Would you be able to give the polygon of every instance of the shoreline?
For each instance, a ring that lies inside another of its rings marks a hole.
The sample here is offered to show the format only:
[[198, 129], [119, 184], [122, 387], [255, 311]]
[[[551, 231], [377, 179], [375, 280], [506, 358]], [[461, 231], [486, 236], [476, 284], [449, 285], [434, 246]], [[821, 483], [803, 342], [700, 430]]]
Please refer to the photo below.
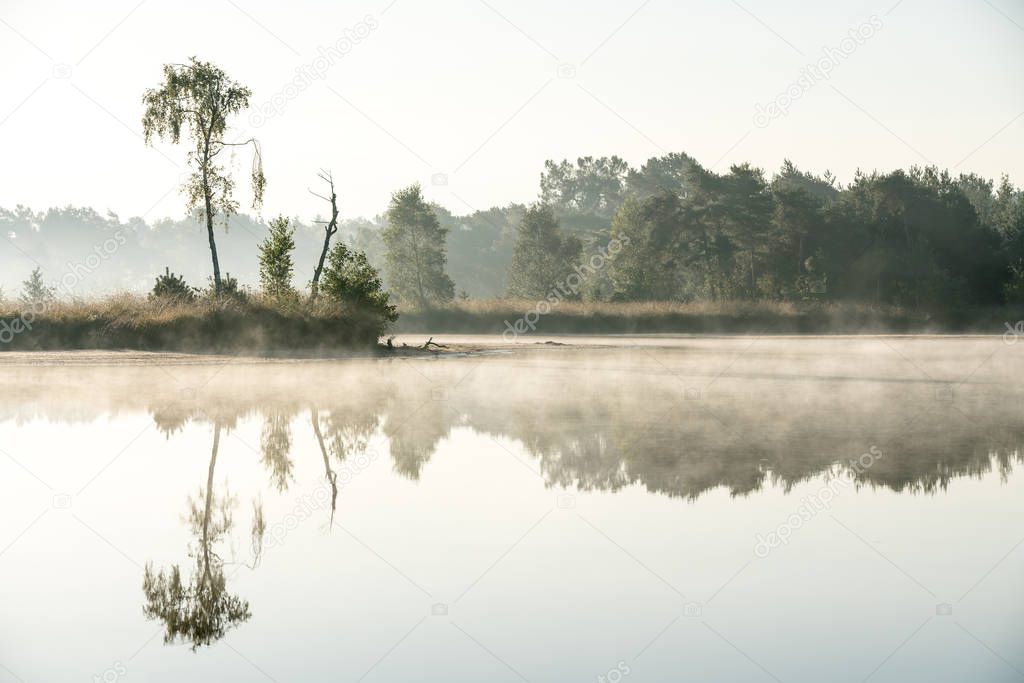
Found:
[[527, 339], [536, 336], [567, 335], [648, 335], [652, 334], [731, 335], [938, 334], [1002, 334], [1024, 316], [1024, 311], [1014, 307], [956, 309], [943, 312], [912, 311], [895, 307], [881, 307], [845, 302], [758, 302], [736, 301], [710, 302], [562, 302], [543, 311], [538, 302], [507, 299], [461, 301], [434, 308], [400, 310], [400, 317], [390, 328], [396, 334], [486, 334]]
[[[171, 350], [109, 349], [61, 349], [0, 351], [0, 367], [65, 366], [149, 366], [170, 365], [193, 366], [230, 364], [237, 365], [260, 365], [355, 361], [375, 361], [466, 358], [496, 354], [512, 354], [543, 350], [618, 349], [680, 349], [685, 347], [685, 342], [759, 340], [853, 341], [858, 340], [896, 339], [908, 341], [975, 340], [997, 340], [1004, 336], [998, 334], [958, 333], [762, 334], [639, 333], [635, 334], [547, 334], [528, 335], [510, 343], [499, 335], [481, 334], [430, 335], [409, 333], [393, 336], [394, 349], [382, 343], [368, 350], [317, 351], [287, 350], [227, 353], [221, 352], [186, 352]], [[441, 347], [422, 348], [427, 339], [432, 339]]]
[[[519, 349], [558, 340], [567, 345], [592, 344], [593, 338], [761, 337], [952, 335], [978, 334], [1024, 336], [1024, 311], [1013, 307], [960, 309], [940, 315], [897, 308], [821, 302], [565, 302], [542, 310], [539, 303], [514, 299], [457, 301], [440, 307], [403, 310], [395, 323], [366, 315], [364, 311], [309, 307], [276, 307], [265, 302], [202, 302], [194, 304], [168, 304], [126, 295], [89, 302], [54, 303], [36, 316], [0, 308], [0, 357], [18, 352], [122, 351], [209, 356], [298, 359], [319, 359], [399, 357], [479, 351], [478, 347]], [[419, 348], [432, 336], [437, 337], [429, 348]], [[394, 340], [394, 349], [386, 346], [388, 338]]]

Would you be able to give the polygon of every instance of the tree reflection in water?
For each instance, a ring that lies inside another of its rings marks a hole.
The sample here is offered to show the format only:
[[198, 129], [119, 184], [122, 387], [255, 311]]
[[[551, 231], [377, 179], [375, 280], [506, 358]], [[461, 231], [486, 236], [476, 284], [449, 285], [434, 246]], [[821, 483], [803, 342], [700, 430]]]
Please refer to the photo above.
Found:
[[[149, 562], [145, 569], [143, 583], [145, 598], [144, 613], [147, 618], [162, 621], [165, 627], [164, 642], [169, 644], [178, 641], [189, 643], [193, 649], [216, 642], [235, 626], [251, 618], [249, 603], [228, 591], [224, 560], [215, 551], [216, 546], [229, 534], [233, 524], [232, 510], [236, 501], [226, 491], [219, 496], [214, 491], [214, 478], [222, 428], [219, 422], [214, 425], [213, 443], [206, 486], [195, 498], [190, 497], [187, 521], [197, 543], [188, 550], [195, 564], [187, 583], [183, 581], [181, 567], [176, 564], [166, 570], [155, 571]], [[254, 565], [258, 562], [265, 525], [260, 504], [254, 501], [253, 543]]]
[[[213, 484], [221, 433], [244, 419], [261, 424], [259, 458], [269, 473], [268, 495], [278, 495], [293, 485], [295, 463], [313, 459], [321, 486], [329, 487], [330, 511], [323, 505], [325, 521], [332, 521], [343, 497], [341, 473], [348, 458], [364, 453], [373, 438], [389, 451], [393, 474], [415, 481], [436, 455], [440, 443], [462, 429], [496, 440], [541, 473], [544, 486], [610, 492], [636, 486], [659, 495], [693, 500], [718, 487], [742, 497], [772, 485], [787, 490], [813, 477], [835, 476], [853, 459], [875, 447], [884, 455], [868, 469], [848, 472], [854, 485], [928, 494], [940, 493], [956, 477], [1007, 476], [1024, 455], [1024, 389], [1013, 382], [1024, 374], [1021, 355], [993, 354], [988, 341], [916, 346], [914, 360], [935, 377], [953, 376], [965, 363], [980, 369], [956, 386], [955, 397], [937, 391], [943, 383], [914, 375], [899, 354], [865, 355], [854, 342], [835, 341], [825, 350], [780, 342], [773, 353], [741, 355], [738, 360], [680, 350], [628, 355], [620, 351], [580, 351], [571, 363], [565, 353], [445, 362], [296, 363], [279, 366], [176, 367], [179, 382], [202, 388], [186, 395], [166, 385], [161, 368], [74, 368], [36, 366], [10, 371], [9, 391], [0, 396], [0, 419], [29, 420], [39, 416], [71, 423], [144, 410], [170, 440], [189, 424], [212, 424], [214, 440], [205, 487], [189, 503], [188, 525], [194, 537], [187, 565], [144, 570], [145, 616], [165, 623], [165, 641], [207, 646], [252, 615], [248, 602], [228, 591], [227, 564], [216, 551], [231, 533], [234, 498]], [[253, 510], [253, 557], [260, 557], [263, 521], [258, 499]], [[303, 442], [293, 438], [293, 428], [309, 432]]]

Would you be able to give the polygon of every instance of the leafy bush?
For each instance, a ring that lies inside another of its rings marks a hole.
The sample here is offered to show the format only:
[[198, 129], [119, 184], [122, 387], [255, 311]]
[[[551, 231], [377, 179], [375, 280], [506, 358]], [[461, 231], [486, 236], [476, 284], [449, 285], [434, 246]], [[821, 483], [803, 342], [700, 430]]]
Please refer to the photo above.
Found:
[[342, 242], [337, 242], [328, 255], [328, 262], [324, 270], [321, 290], [326, 298], [347, 305], [378, 317], [382, 323], [393, 322], [397, 319], [397, 309], [390, 301], [390, 295], [384, 290], [379, 273], [368, 261], [364, 253], [352, 250]]

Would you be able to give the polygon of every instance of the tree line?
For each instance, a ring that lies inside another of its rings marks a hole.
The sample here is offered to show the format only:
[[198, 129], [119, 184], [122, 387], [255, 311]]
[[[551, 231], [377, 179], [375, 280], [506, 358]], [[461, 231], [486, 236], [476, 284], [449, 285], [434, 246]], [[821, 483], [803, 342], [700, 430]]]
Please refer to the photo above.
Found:
[[[263, 226], [241, 214], [233, 197], [234, 181], [218, 158], [229, 147], [248, 147], [254, 152], [250, 180], [257, 209], [266, 187], [258, 140], [232, 141], [228, 120], [248, 106], [251, 93], [214, 65], [193, 59], [187, 64], [165, 65], [163, 84], [144, 93], [143, 135], [186, 144], [191, 173], [183, 189], [191, 216], [205, 228], [212, 271], [209, 292], [213, 297], [240, 295], [238, 281], [221, 272], [216, 225], [249, 223], [267, 232], [258, 249], [260, 290], [273, 300], [303, 299], [294, 285], [296, 247], [312, 262], [305, 300], [347, 301], [394, 316], [393, 300], [420, 307], [447, 303], [458, 296], [544, 299], [557, 290], [560, 297], [605, 301], [840, 300], [928, 309], [1024, 303], [1024, 194], [1004, 176], [997, 182], [970, 173], [952, 174], [934, 167], [857, 174], [845, 187], [830, 172], [815, 176], [787, 160], [772, 176], [746, 162], [717, 173], [683, 152], [652, 158], [637, 169], [616, 156], [545, 162], [536, 203], [514, 204], [458, 216], [426, 200], [418, 184], [396, 191], [385, 213], [372, 219], [341, 220], [333, 178], [327, 170], [317, 174], [328, 190], [313, 193], [329, 205], [331, 216], [314, 229], [282, 215]], [[0, 220], [29, 224], [17, 235], [27, 247], [39, 222], [20, 207], [13, 213], [0, 211]], [[157, 280], [154, 295], [196, 293], [168, 269]], [[578, 287], [565, 288], [566, 277], [592, 263]], [[38, 271], [30, 278], [35, 294], [45, 293]], [[80, 220], [103, 222], [94, 212]], [[140, 219], [132, 219], [131, 229], [140, 233]], [[313, 247], [317, 229], [323, 244]]]
[[[506, 296], [542, 299], [557, 291], [561, 297], [601, 301], [825, 300], [859, 302], [927, 310], [1024, 303], [1024, 193], [1003, 176], [998, 183], [972, 173], [954, 175], [934, 167], [857, 174], [845, 187], [828, 171], [819, 176], [802, 170], [787, 159], [773, 176], [749, 164], [738, 164], [719, 174], [680, 152], [650, 159], [638, 169], [615, 157], [545, 162], [537, 203], [494, 208], [459, 217], [436, 205], [430, 205], [442, 229], [433, 231], [431, 264], [439, 271], [446, 258], [439, 242], [448, 234], [453, 251], [449, 261], [460, 291], [480, 296]], [[403, 300], [419, 297], [402, 285], [412, 263], [407, 254], [397, 254], [384, 237], [391, 228], [390, 213], [383, 221], [355, 226], [353, 239], [377, 262], [385, 264], [384, 279]], [[601, 262], [602, 268], [588, 270], [579, 288], [567, 293], [563, 283], [583, 265]], [[434, 301], [449, 301], [451, 290], [444, 286], [432, 293]]]
[[610, 239], [623, 245], [581, 296], [622, 301], [758, 299], [781, 300], [824, 299], [899, 305], [915, 309], [1024, 302], [1024, 195], [1004, 176], [998, 185], [974, 174], [953, 175], [933, 167], [858, 174], [844, 187], [829, 173], [819, 176], [800, 170], [788, 159], [772, 178], [749, 164], [737, 164], [719, 175], [685, 154], [667, 154], [634, 169], [616, 157], [546, 164], [541, 180], [541, 213], [531, 211], [520, 227], [509, 283], [516, 290], [537, 297], [551, 284], [530, 273], [542, 255], [568, 262], [581, 259]]
[[[580, 158], [575, 163], [547, 161], [541, 178], [539, 202], [521, 211], [507, 272], [505, 294], [542, 299], [557, 289], [565, 296], [610, 300], [847, 299], [914, 308], [988, 305], [1017, 302], [1024, 296], [1024, 199], [1005, 176], [999, 185], [973, 174], [952, 175], [933, 167], [865, 174], [860, 171], [846, 188], [830, 173], [819, 176], [800, 170], [788, 159], [773, 177], [745, 162], [719, 174], [682, 152], [651, 159], [637, 170], [618, 157]], [[229, 215], [237, 208], [231, 198], [231, 181], [214, 159], [227, 145], [253, 145], [255, 154], [251, 180], [257, 203], [265, 186], [257, 141], [224, 142], [227, 118], [247, 106], [250, 91], [227, 78], [219, 68], [194, 60], [188, 65], [167, 65], [163, 87], [145, 93], [144, 136], [159, 135], [178, 143], [183, 122], [188, 121], [195, 146], [188, 156], [195, 171], [186, 187], [190, 208], [198, 208], [207, 224], [216, 293], [222, 290], [213, 227], [213, 212]], [[447, 272], [447, 230], [417, 185], [394, 193], [380, 237], [384, 247], [384, 272], [397, 298], [423, 306], [452, 300], [455, 284]], [[286, 219], [278, 219], [261, 251], [261, 281], [266, 292], [290, 282], [290, 239]], [[331, 254], [329, 272], [332, 285], [359, 277], [376, 278], [365, 254], [339, 244]], [[615, 245], [600, 269], [591, 269], [581, 287], [566, 292], [563, 284], [573, 268], [604, 244]], [[321, 174], [329, 184], [332, 215], [311, 287], [314, 300], [338, 214], [332, 177]]]

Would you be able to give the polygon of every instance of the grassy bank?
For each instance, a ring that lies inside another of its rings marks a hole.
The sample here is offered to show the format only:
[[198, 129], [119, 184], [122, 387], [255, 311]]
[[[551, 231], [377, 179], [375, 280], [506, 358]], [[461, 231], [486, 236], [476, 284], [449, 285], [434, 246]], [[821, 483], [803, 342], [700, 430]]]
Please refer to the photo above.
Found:
[[374, 347], [382, 330], [380, 320], [357, 311], [341, 310], [337, 304], [309, 305], [298, 302], [282, 304], [261, 299], [211, 301], [201, 300], [194, 303], [155, 301], [132, 295], [118, 295], [96, 300], [69, 302], [54, 301], [25, 306], [12, 302], [0, 303], [0, 351], [20, 350], [123, 349], [190, 352], [258, 353], [285, 350], [325, 351]]
[[[1004, 322], [1013, 319], [1007, 310], [960, 311], [939, 316], [890, 307], [874, 307], [860, 304], [769, 302], [649, 302], [641, 303], [563, 302], [551, 307], [549, 313], [538, 315], [538, 302], [523, 300], [469, 300], [429, 309], [402, 309], [393, 330], [405, 333], [469, 333], [513, 335], [510, 326], [521, 334], [654, 333], [736, 334], [752, 333], [797, 334], [968, 332], [1001, 333], [1005, 331]], [[1018, 311], [1014, 315], [1024, 316], [1024, 312]]]
[[[310, 305], [297, 301], [286, 305], [252, 296], [247, 301], [202, 299], [194, 303], [155, 301], [132, 295], [118, 295], [96, 300], [25, 305], [10, 302], [0, 303], [0, 352], [86, 349], [232, 353], [319, 352], [374, 348], [384, 330], [380, 319], [357, 310], [341, 310], [337, 304]], [[525, 338], [532, 334], [632, 334], [657, 333], [726, 334], [800, 334], [972, 332], [1000, 334], [1024, 316], [1024, 311], [994, 310], [960, 312], [940, 317], [898, 309], [849, 304], [803, 304], [770, 302], [634, 303], [600, 303], [564, 302], [537, 316], [537, 302], [521, 300], [467, 300], [429, 309], [404, 309], [388, 332], [432, 334], [491, 334]], [[519, 334], [507, 332], [510, 324]]]

